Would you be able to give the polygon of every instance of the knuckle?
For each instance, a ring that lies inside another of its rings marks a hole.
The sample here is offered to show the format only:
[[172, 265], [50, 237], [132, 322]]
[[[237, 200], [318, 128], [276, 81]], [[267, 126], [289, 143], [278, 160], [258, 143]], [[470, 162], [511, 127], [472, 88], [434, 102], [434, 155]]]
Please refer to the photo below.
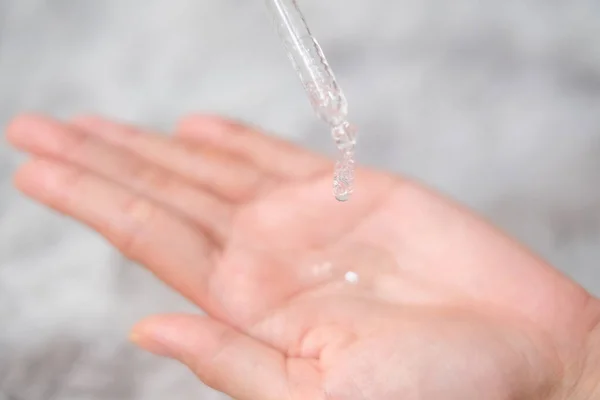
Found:
[[190, 171], [197, 167], [198, 163], [203, 157], [199, 149], [196, 144], [179, 141], [172, 141], [171, 144], [171, 154], [172, 159], [176, 160], [177, 165], [183, 170]]
[[188, 143], [180, 141], [174, 141], [170, 143], [174, 153], [174, 154], [184, 158], [195, 159], [199, 154], [199, 150], [197, 146], [193, 143]]
[[60, 147], [59, 154], [70, 158], [77, 157], [88, 144], [91, 140], [88, 135], [78, 133], [76, 134], [68, 135]]
[[52, 191], [56, 201], [58, 202], [68, 209], [72, 209], [73, 202], [76, 202], [81, 193], [80, 189], [83, 178], [83, 173], [79, 170], [75, 169], [71, 169], [64, 172], [55, 183], [55, 186]]
[[140, 163], [131, 170], [132, 179], [133, 179], [137, 186], [147, 190], [156, 191], [165, 191], [170, 189], [173, 181], [173, 176], [168, 172], [156, 166]]
[[144, 248], [143, 241], [152, 230], [155, 223], [155, 219], [158, 212], [157, 206], [147, 199], [140, 196], [133, 196], [122, 206], [122, 216], [127, 222], [127, 228], [122, 231], [118, 246], [124, 255], [130, 258], [136, 258]]
[[173, 182], [173, 175], [161, 168], [154, 166], [146, 166], [138, 170], [138, 178], [141, 184], [150, 190], [154, 190], [163, 191], [169, 190]]
[[195, 354], [190, 354], [184, 361], [202, 380], [208, 386], [219, 389], [224, 389], [227, 381], [227, 376], [224, 372], [227, 366], [226, 360], [236, 349], [236, 345], [238, 345], [239, 335], [235, 331], [228, 329], [223, 329], [217, 335], [216, 341], [219, 343], [218, 349], [204, 357], [199, 357]]

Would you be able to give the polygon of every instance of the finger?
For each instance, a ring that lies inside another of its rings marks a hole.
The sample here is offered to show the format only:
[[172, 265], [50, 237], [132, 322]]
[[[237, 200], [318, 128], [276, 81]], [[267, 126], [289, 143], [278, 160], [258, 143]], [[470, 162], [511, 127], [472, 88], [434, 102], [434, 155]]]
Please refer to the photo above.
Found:
[[208, 189], [217, 195], [233, 201], [241, 201], [250, 199], [260, 192], [263, 187], [267, 185], [268, 177], [250, 164], [225, 153], [212, 150], [206, 147], [202, 148], [196, 144], [188, 143], [161, 135], [147, 132], [132, 126], [97, 117], [84, 117], [71, 121], [73, 125], [92, 135], [99, 137], [114, 146], [124, 148], [153, 163], [187, 178]]
[[159, 355], [174, 358], [185, 364], [207, 385], [239, 400], [320, 399], [317, 391], [320, 381], [318, 372], [309, 361], [298, 359], [287, 359], [279, 352], [256, 340], [210, 318], [188, 315], [166, 315], [152, 317], [141, 322], [132, 330], [132, 340], [142, 348]]
[[214, 250], [198, 230], [167, 212], [145, 197], [138, 196], [104, 179], [62, 163], [43, 159], [36, 159], [22, 166], [15, 176], [15, 184], [22, 192], [36, 200], [93, 228], [119, 249], [125, 256], [144, 265], [166, 283], [210, 313], [217, 313], [208, 300], [207, 293], [214, 267]]
[[69, 162], [95, 173], [134, 191], [138, 192], [192, 220], [208, 233], [220, 244], [228, 233], [231, 211], [231, 206], [209, 193], [191, 185], [179, 176], [161, 167], [151, 163], [125, 150], [117, 148], [54, 119], [39, 117], [25, 117], [16, 119], [8, 129], [8, 140], [18, 148], [38, 156], [43, 156]]
[[209, 144], [249, 160], [265, 171], [282, 178], [295, 179], [305, 179], [325, 171], [333, 165], [327, 158], [299, 147], [287, 141], [266, 135], [258, 130], [236, 122], [215, 116], [194, 115], [183, 119], [179, 124], [175, 136], [204, 144]]

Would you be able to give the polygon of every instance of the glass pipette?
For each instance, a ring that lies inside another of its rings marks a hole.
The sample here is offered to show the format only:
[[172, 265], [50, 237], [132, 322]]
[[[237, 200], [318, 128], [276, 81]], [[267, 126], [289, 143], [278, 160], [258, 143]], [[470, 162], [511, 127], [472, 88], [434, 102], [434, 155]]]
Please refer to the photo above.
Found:
[[339, 153], [335, 166], [333, 186], [333, 193], [338, 201], [347, 201], [353, 192], [354, 174], [354, 159], [356, 140], [356, 129], [347, 121], [348, 109], [347, 101], [337, 82], [320, 46], [312, 34], [295, 0], [266, 0], [267, 6], [272, 15], [279, 36], [307, 94], [314, 110], [320, 119], [329, 125], [334, 140]]

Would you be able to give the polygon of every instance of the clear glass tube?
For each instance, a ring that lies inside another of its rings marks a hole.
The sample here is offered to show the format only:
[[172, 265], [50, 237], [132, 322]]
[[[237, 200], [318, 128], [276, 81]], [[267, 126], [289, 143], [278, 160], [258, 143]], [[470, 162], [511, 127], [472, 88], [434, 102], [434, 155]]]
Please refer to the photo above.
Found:
[[278, 34], [297, 73], [309, 97], [311, 103], [316, 113], [322, 120], [330, 125], [338, 125], [347, 118], [347, 101], [342, 91], [337, 84], [335, 77], [326, 59], [320, 46], [312, 34], [295, 0], [266, 0], [267, 5], [273, 17]]
[[348, 110], [347, 100], [339, 86], [319, 44], [312, 34], [295, 0], [266, 0], [267, 7], [271, 13], [278, 34], [307, 94], [313, 108], [318, 117], [330, 126], [332, 135], [338, 149], [339, 154], [335, 169], [333, 189], [335, 197], [340, 201], [348, 200], [353, 190], [354, 172], [354, 157], [356, 138], [356, 129], [347, 122]]

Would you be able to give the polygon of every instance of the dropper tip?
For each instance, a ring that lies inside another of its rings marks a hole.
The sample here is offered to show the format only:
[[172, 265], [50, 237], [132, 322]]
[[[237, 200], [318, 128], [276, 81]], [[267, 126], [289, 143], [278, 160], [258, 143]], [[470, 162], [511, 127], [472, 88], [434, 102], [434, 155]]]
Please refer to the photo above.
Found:
[[335, 195], [335, 199], [339, 202], [346, 202], [350, 199], [351, 195], [349, 192], [345, 192], [347, 193], [337, 194]]

